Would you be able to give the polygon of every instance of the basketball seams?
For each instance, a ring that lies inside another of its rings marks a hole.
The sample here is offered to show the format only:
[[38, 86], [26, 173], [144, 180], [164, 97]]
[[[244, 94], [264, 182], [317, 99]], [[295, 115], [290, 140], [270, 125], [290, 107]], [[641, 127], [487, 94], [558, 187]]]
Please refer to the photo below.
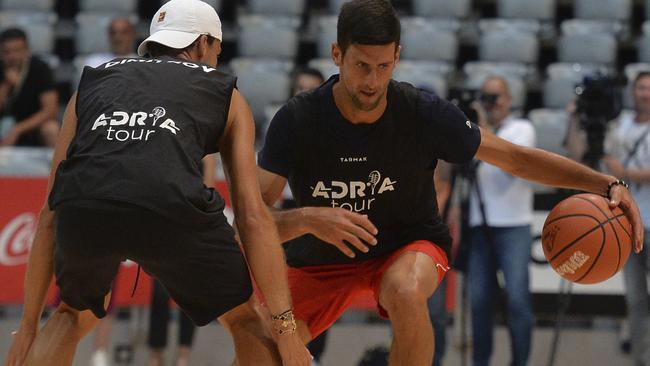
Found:
[[[585, 237], [592, 233], [603, 225], [621, 216], [624, 216], [624, 214], [620, 214], [611, 218], [604, 222], [600, 223], [600, 222], [595, 226], [591, 229], [586, 232], [579, 237], [575, 239], [557, 252], [554, 256], [549, 259], [549, 263], [555, 260], [558, 256]], [[583, 215], [581, 216], [585, 216], [592, 217], [588, 215]]]
[[579, 195], [578, 195], [573, 198], [575, 198], [589, 203], [598, 209], [604, 216], [604, 217], [606, 220], [610, 218], [604, 210], [594, 202], [586, 198]]
[[587, 214], [579, 213], [581, 214], [569, 214], [557, 217], [550, 221], [544, 223], [546, 224], [543, 225], [548, 225], [565, 218], [576, 217], [587, 217], [593, 219], [595, 222], [600, 223], [600, 221], [595, 216]]
[[[629, 233], [627, 229], [621, 222], [618, 218], [619, 217], [622, 215], [620, 215], [616, 217], [616, 221], [620, 226], [631, 241], [632, 238], [631, 233]], [[622, 216], [625, 216], [624, 213]]]
[[[579, 282], [583, 280], [591, 271], [594, 267], [601, 256], [604, 248], [605, 247], [606, 237], [607, 239], [605, 229], [604, 227], [605, 223], [602, 223], [598, 225], [602, 232], [602, 239], [601, 246], [596, 256], [589, 267], [582, 276], [578, 278], [578, 279], [574, 281], [579, 283]], [[619, 253], [619, 257], [620, 259], [620, 255]]]

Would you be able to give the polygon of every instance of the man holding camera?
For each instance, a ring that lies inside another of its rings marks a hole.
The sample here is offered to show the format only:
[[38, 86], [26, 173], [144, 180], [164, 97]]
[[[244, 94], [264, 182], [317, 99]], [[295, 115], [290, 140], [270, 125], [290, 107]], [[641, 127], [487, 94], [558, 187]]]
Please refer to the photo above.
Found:
[[[646, 245], [649, 241], [650, 213], [650, 70], [638, 74], [633, 82], [632, 89], [635, 113], [622, 115], [617, 123], [611, 130], [606, 143], [607, 155], [603, 158], [603, 163], [610, 173], [621, 177], [629, 183], [631, 193], [638, 203], [642, 219], [646, 227], [645, 238]], [[632, 352], [636, 365], [650, 365], [650, 349], [647, 342], [648, 330], [648, 291], [647, 274], [650, 269], [650, 258], [646, 249], [637, 256], [630, 256], [624, 271], [626, 290], [626, 300], [629, 317]]]
[[[470, 200], [469, 224], [470, 228], [468, 240], [469, 245], [468, 272], [472, 319], [473, 366], [488, 366], [492, 351], [495, 301], [498, 295], [497, 271], [501, 271], [504, 279], [512, 352], [512, 366], [526, 365], [530, 352], [533, 318], [530, 298], [528, 265], [531, 252], [532, 239], [531, 232], [533, 193], [529, 183], [487, 163], [475, 164], [474, 183]], [[477, 111], [480, 127], [491, 130], [498, 136], [515, 144], [530, 147], [535, 145], [535, 130], [528, 120], [510, 117], [512, 99], [507, 82], [503, 77], [489, 77], [483, 84], [479, 100], [472, 105]]]

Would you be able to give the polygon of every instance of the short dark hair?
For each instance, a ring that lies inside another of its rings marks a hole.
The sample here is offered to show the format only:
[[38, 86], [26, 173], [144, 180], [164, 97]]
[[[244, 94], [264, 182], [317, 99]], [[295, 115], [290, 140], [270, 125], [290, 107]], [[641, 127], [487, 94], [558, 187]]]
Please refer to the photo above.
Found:
[[309, 75], [317, 78], [322, 82], [326, 81], [325, 80], [323, 74], [318, 70], [314, 68], [307, 67], [303, 68], [298, 68], [294, 73], [294, 80], [297, 76], [302, 75]]
[[646, 77], [650, 77], [650, 70], [646, 70], [644, 71], [640, 71], [636, 76], [634, 79], [633, 84], [634, 87], [637, 87], [636, 86], [641, 79]]
[[355, 0], [347, 2], [343, 5], [338, 17], [337, 28], [337, 44], [344, 54], [348, 46], [352, 44], [373, 45], [386, 45], [394, 42], [396, 46], [400, 44], [401, 26], [395, 10], [388, 0]]
[[[199, 43], [200, 35], [196, 40], [186, 47], [184, 48], [178, 49], [163, 45], [159, 43], [155, 42], [149, 42], [147, 45], [147, 49], [149, 56], [153, 58], [163, 56], [168, 56], [175, 57], [184, 52], [192, 49]], [[212, 45], [216, 39], [216, 38], [206, 34], [208, 45]]]
[[14, 27], [6, 29], [0, 33], [0, 43], [3, 43], [7, 41], [12, 40], [21, 39], [27, 42], [27, 36], [25, 32], [21, 29], [19, 28]]

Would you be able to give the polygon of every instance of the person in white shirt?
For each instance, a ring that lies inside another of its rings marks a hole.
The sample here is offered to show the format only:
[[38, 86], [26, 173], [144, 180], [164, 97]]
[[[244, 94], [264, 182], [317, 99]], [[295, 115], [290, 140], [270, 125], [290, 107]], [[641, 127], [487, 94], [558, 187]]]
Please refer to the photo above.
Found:
[[[603, 162], [611, 174], [616, 174], [629, 183], [631, 193], [637, 201], [645, 228], [645, 243], [648, 244], [650, 240], [650, 186], [650, 71], [638, 73], [633, 83], [632, 90], [635, 111], [631, 114], [623, 113], [609, 134], [605, 146], [607, 155], [603, 158]], [[624, 274], [626, 289], [626, 300], [628, 311], [631, 336], [632, 355], [636, 366], [650, 365], [650, 349], [648, 342], [648, 308], [649, 304], [647, 275], [650, 270], [650, 257], [647, 250], [643, 250], [639, 255], [630, 257], [624, 269]]]
[[[472, 319], [473, 366], [488, 366], [492, 352], [495, 302], [499, 293], [497, 278], [498, 270], [503, 274], [511, 341], [511, 366], [526, 366], [530, 354], [533, 320], [529, 288], [528, 265], [531, 253], [532, 238], [531, 231], [533, 192], [529, 183], [487, 163], [480, 163], [476, 167], [474, 184], [478, 186], [480, 195], [473, 189], [470, 199], [468, 272]], [[482, 84], [479, 111], [479, 122], [482, 128], [490, 129], [502, 138], [516, 144], [531, 147], [535, 145], [535, 130], [529, 121], [509, 116], [512, 100], [506, 79], [499, 77], [490, 77]], [[481, 201], [485, 217], [481, 213]]]

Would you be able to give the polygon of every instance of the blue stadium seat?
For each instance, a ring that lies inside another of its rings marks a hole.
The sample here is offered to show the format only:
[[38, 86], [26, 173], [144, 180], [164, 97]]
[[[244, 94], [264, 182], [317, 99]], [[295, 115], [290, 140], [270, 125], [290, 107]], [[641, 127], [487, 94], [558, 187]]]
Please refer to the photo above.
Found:
[[54, 5], [54, 0], [0, 0], [0, 9], [5, 10], [22, 10], [31, 11], [46, 12], [53, 11]]
[[497, 13], [499, 17], [504, 18], [527, 19], [550, 20], [555, 17], [555, 10], [556, 0], [497, 0]]
[[250, 105], [256, 120], [260, 123], [265, 120], [264, 110], [269, 104], [282, 103], [288, 99], [290, 91], [290, 73], [294, 66], [292, 62], [284, 60], [272, 59], [250, 58], [235, 58], [230, 63], [230, 67], [234, 73], [238, 78], [237, 84], [240, 91], [248, 101]]
[[303, 12], [305, 8], [305, 2], [308, 0], [248, 0], [248, 3], [251, 13], [255, 14], [276, 15], [281, 15], [300, 16]]
[[465, 18], [470, 15], [471, 5], [471, 0], [455, 0], [451, 1], [447, 0], [412, 0], [413, 9], [413, 13], [417, 16], [445, 18]]
[[113, 13], [81, 12], [76, 15], [77, 30], [75, 33], [75, 45], [77, 54], [101, 53], [110, 52], [110, 47], [108, 37], [108, 28], [113, 18], [120, 16], [125, 16], [131, 20], [135, 25], [138, 19], [135, 14]]
[[460, 24], [457, 20], [443, 19], [430, 19], [418, 17], [402, 18], [402, 33], [401, 37], [402, 51], [401, 56], [405, 59], [443, 61], [452, 63], [455, 62], [458, 52], [458, 38], [457, 34]]
[[590, 63], [615, 64], [617, 56], [616, 24], [604, 22], [573, 19], [563, 22], [562, 27], [562, 35], [559, 40], [558, 45], [558, 58], [560, 62]]
[[247, 16], [239, 16], [238, 23], [240, 28], [238, 45], [240, 57], [262, 57], [293, 58], [296, 54], [298, 47], [298, 37], [297, 30], [300, 24], [300, 19], [296, 17], [285, 17], [251, 15]]
[[9, 27], [17, 27], [26, 32], [30, 48], [33, 53], [41, 55], [49, 54], [53, 53], [55, 37], [54, 26], [57, 20], [56, 14], [52, 12], [11, 11], [0, 11], [0, 25], [1, 29], [5, 29]]

